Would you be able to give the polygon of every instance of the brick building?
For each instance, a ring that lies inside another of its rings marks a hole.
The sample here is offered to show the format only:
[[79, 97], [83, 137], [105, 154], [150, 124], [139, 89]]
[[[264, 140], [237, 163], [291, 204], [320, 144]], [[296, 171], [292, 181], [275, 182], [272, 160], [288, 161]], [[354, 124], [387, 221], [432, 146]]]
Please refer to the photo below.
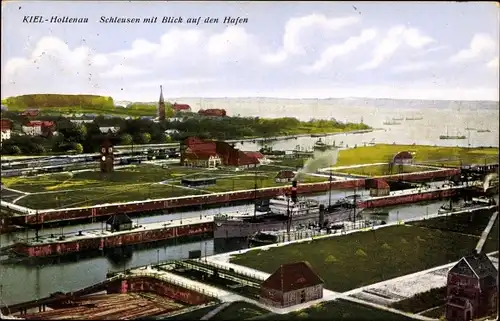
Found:
[[33, 109], [28, 109], [21, 113], [22, 117], [23, 116], [30, 118], [37, 117], [39, 114], [39, 110]]
[[6, 140], [10, 139], [11, 135], [12, 124], [10, 120], [6, 119], [2, 119], [0, 122], [0, 130], [1, 134], [0, 143], [5, 140]]
[[269, 278], [264, 281], [261, 287], [261, 302], [267, 305], [282, 308], [291, 306], [319, 299], [323, 297], [323, 286], [324, 282], [313, 270], [308, 262], [298, 262], [294, 263], [281, 265]]
[[390, 187], [388, 183], [385, 180], [381, 179], [368, 179], [366, 182], [366, 186], [370, 191], [370, 196], [375, 197], [382, 196], [386, 196], [390, 194]]
[[235, 148], [228, 143], [219, 141], [203, 140], [196, 137], [188, 137], [184, 142], [183, 150], [181, 152], [181, 164], [185, 166], [196, 167], [214, 168], [219, 166], [242, 167], [244, 168], [260, 166], [259, 158], [254, 154], [241, 151]]
[[227, 114], [225, 110], [226, 109], [200, 109], [198, 112], [199, 115], [213, 117], [225, 117]]
[[180, 104], [174, 103], [172, 106], [173, 110], [176, 112], [191, 112], [191, 108], [190, 105], [186, 104]]
[[448, 272], [447, 283], [447, 299], [445, 316], [448, 321], [466, 321], [487, 316], [496, 312], [498, 303], [498, 271], [487, 256], [483, 253], [478, 254], [475, 250], [474, 252], [464, 257]]
[[45, 136], [50, 133], [48, 132], [53, 132], [55, 128], [55, 123], [51, 121], [29, 121], [29, 122], [22, 126], [22, 130], [26, 135], [35, 136]]

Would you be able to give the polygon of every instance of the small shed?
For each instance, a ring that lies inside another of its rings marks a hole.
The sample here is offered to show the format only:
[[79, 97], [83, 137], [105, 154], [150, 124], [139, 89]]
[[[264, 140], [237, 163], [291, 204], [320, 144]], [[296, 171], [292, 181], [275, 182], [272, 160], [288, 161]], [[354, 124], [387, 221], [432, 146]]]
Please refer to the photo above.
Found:
[[281, 308], [287, 307], [319, 299], [323, 297], [323, 288], [324, 282], [313, 270], [311, 266], [307, 261], [281, 265], [271, 276], [265, 280], [261, 286], [261, 300], [264, 304]]
[[475, 251], [464, 257], [448, 272], [447, 283], [447, 299], [445, 316], [447, 320], [460, 321], [466, 321], [484, 317], [493, 314], [497, 311], [498, 299], [498, 271], [489, 258], [483, 253], [478, 253]]
[[188, 187], [205, 186], [216, 185], [216, 178], [185, 178], [181, 180], [181, 184]]
[[275, 180], [276, 183], [283, 183], [290, 182], [295, 178], [295, 174], [293, 171], [289, 170], [282, 170], [276, 175]]
[[381, 196], [386, 196], [390, 194], [390, 187], [388, 183], [385, 180], [381, 179], [367, 179], [366, 182], [365, 186], [370, 189], [370, 196], [374, 197]]
[[131, 219], [125, 214], [115, 214], [107, 220], [106, 225], [106, 230], [109, 231], [114, 232], [130, 230], [133, 228], [133, 224]]

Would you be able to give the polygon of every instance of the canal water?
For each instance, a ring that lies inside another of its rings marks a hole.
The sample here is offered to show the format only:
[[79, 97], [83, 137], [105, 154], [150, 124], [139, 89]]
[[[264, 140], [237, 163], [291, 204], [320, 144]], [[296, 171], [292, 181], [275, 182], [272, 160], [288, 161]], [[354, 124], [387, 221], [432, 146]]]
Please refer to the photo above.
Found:
[[[212, 254], [221, 250], [214, 248], [214, 240], [202, 240], [196, 242], [136, 250], [132, 252], [130, 257], [124, 258], [118, 261], [106, 256], [102, 256], [69, 261], [64, 260], [57, 264], [32, 264], [22, 263], [8, 264], [0, 263], [0, 304], [11, 304], [44, 297], [58, 291], [70, 291], [82, 288], [101, 281], [105, 278], [107, 271], [120, 271], [132, 267], [156, 263], [160, 261], [175, 259], [184, 259], [188, 257], [190, 251], [200, 250], [203, 256]], [[382, 219], [388, 222], [425, 215], [427, 213], [435, 213], [444, 202], [440, 201], [400, 206], [387, 207], [383, 209], [384, 216], [368, 214], [363, 218]], [[189, 212], [149, 217], [139, 218], [139, 223], [158, 222], [156, 221], [193, 217], [239, 211], [253, 211], [253, 205], [233, 206], [220, 209], [211, 209], [203, 211]], [[10, 244], [17, 237], [27, 236], [25, 232], [19, 232], [1, 236], [1, 247]], [[64, 232], [77, 231], [79, 230], [101, 228], [101, 223], [65, 227]], [[61, 232], [61, 228], [51, 228], [40, 232], [40, 234], [56, 234]], [[336, 191], [333, 195], [340, 197], [347, 193]], [[329, 200], [327, 195], [315, 196], [323, 200]], [[30, 231], [29, 235], [34, 237], [34, 232]]]

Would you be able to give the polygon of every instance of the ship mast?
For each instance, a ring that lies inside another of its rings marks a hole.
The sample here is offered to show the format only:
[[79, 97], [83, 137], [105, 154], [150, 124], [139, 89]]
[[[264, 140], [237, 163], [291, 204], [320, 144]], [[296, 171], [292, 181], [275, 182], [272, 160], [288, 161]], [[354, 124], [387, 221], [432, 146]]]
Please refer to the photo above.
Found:
[[355, 227], [356, 220], [356, 216], [357, 200], [357, 187], [356, 185], [354, 191], [353, 206], [354, 204], [353, 211], [353, 219], [354, 225]]
[[332, 184], [333, 179], [332, 172], [330, 169], [329, 182], [329, 201], [328, 206], [329, 204], [329, 210], [331, 207], [331, 200]]
[[257, 204], [257, 172], [255, 169], [254, 178], [254, 219], [256, 218]]
[[36, 212], [36, 222], [35, 235], [35, 239], [37, 243], [39, 239], [39, 214], [37, 209]]

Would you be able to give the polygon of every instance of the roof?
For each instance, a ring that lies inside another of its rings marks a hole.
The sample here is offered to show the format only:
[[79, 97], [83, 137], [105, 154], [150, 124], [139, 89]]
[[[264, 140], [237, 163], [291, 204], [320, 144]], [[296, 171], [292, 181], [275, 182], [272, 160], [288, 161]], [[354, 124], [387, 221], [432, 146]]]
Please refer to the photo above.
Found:
[[39, 127], [37, 126], [46, 127], [51, 127], [55, 125], [54, 122], [50, 121], [44, 121], [37, 120], [33, 121], [30, 121], [24, 126], [29, 127]]
[[177, 111], [182, 110], [189, 110], [191, 109], [190, 105], [186, 104], [180, 104], [174, 103], [172, 106], [173, 109]]
[[0, 130], [3, 131], [7, 131], [11, 129], [11, 121], [7, 119], [1, 119], [0, 124]]
[[372, 188], [381, 189], [390, 189], [390, 187], [388, 183], [385, 180], [381, 179], [374, 179], [373, 183]]
[[241, 151], [238, 150], [238, 164], [239, 166], [243, 166], [248, 165], [260, 163], [259, 162], [257, 158], [248, 156], [245, 152]]
[[119, 224], [117, 225], [132, 223], [132, 220], [125, 214], [116, 214], [109, 218], [106, 222], [108, 224], [115, 225]]
[[244, 153], [248, 156], [253, 158], [260, 159], [264, 158], [264, 155], [262, 153], [253, 151], [247, 151]]
[[473, 276], [479, 279], [485, 279], [491, 277], [495, 280], [496, 284], [497, 276], [497, 270], [489, 258], [483, 253], [477, 254], [474, 250], [474, 252], [468, 255], [463, 257], [452, 269], [450, 269], [449, 273], [455, 273], [461, 275]]
[[25, 110], [25, 111], [21, 113], [21, 115], [26, 116], [35, 116], [39, 114], [39, 111], [35, 109], [29, 109]]
[[281, 265], [274, 273], [263, 282], [262, 286], [263, 288], [276, 290], [284, 293], [309, 287], [325, 283], [313, 270], [311, 266], [307, 261]]
[[279, 178], [283, 179], [285, 178], [290, 179], [295, 177], [295, 173], [293, 171], [289, 170], [282, 170], [277, 174], [275, 178]]
[[190, 148], [186, 149], [184, 154], [186, 159], [195, 159], [206, 160], [212, 157], [218, 156], [217, 152], [214, 150], [206, 150], [198, 149], [194, 148], [194, 149]]
[[208, 109], [204, 110], [202, 109], [198, 111], [198, 114], [202, 115], [211, 116], [226, 116], [226, 111], [223, 109]]

